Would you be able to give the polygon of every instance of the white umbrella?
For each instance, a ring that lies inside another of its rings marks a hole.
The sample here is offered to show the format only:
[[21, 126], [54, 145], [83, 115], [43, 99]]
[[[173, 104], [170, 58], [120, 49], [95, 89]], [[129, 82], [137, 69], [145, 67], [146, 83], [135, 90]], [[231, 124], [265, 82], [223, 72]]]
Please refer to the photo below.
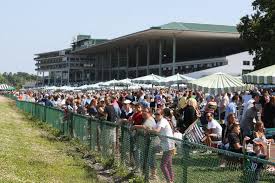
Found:
[[47, 86], [46, 85], [45, 90], [55, 90], [60, 89], [58, 87], [54, 86]]
[[115, 89], [115, 88], [117, 81], [118, 80], [114, 79], [106, 82], [101, 83], [103, 84], [99, 84], [102, 86], [114, 86], [114, 91]]
[[100, 82], [86, 86], [89, 88], [94, 89], [98, 89], [102, 87], [102, 84], [105, 82]]
[[177, 74], [167, 77], [164, 79], [163, 79], [162, 83], [171, 85], [176, 84], [184, 84], [189, 82], [187, 81], [191, 81], [196, 79], [180, 74], [178, 72]]
[[64, 86], [57, 88], [61, 90], [71, 91], [75, 89], [74, 87], [68, 86]]
[[105, 86], [114, 86], [112, 85], [118, 82], [116, 81], [118, 80], [114, 79], [109, 81], [103, 82], [100, 84], [98, 85]]
[[6, 84], [0, 84], [0, 90], [7, 90], [7, 89], [11, 87]]
[[189, 87], [195, 90], [200, 90], [206, 93], [214, 94], [218, 94], [224, 92], [233, 92], [245, 90], [247, 89], [245, 84], [239, 79], [230, 75], [223, 73], [216, 73], [211, 75], [195, 80], [191, 81], [186, 85]]
[[76, 87], [75, 90], [84, 90], [88, 89], [88, 85], [81, 85], [83, 86]]
[[132, 83], [131, 79], [127, 78], [126, 79], [118, 80], [114, 81], [116, 82], [111, 83], [112, 86], [129, 86], [134, 84]]
[[139, 77], [132, 80], [132, 82], [137, 83], [148, 84], [152, 84], [153, 86], [153, 84], [157, 85], [161, 83], [163, 80], [165, 78], [154, 74], [150, 74], [150, 75]]

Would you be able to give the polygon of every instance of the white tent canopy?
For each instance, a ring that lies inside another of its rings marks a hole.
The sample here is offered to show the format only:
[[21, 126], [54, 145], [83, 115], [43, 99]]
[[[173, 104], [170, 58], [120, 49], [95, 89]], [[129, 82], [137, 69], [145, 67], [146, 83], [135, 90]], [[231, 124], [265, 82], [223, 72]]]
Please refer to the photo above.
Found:
[[275, 85], [275, 65], [271, 65], [273, 66], [266, 67], [262, 69], [258, 70], [255, 71], [244, 75], [242, 77], [244, 83], [258, 84], [261, 85]]
[[162, 83], [167, 84], [173, 85], [174, 84], [184, 84], [189, 82], [190, 81], [195, 80], [195, 79], [178, 73], [177, 74], [167, 77], [164, 79], [163, 79]]
[[97, 89], [102, 88], [102, 84], [105, 82], [97, 82], [99, 83], [92, 84], [87, 86], [89, 90], [90, 88], [93, 89]]
[[239, 79], [230, 75], [223, 73], [219, 72], [196, 80], [190, 81], [187, 85], [188, 87], [193, 89], [194, 90], [200, 90], [206, 93], [214, 94], [218, 94], [224, 92], [235, 92], [245, 90], [247, 89], [247, 86]]
[[113, 86], [130, 86], [134, 84], [131, 82], [131, 79], [127, 78], [126, 79], [118, 80], [115, 82], [110, 84]]
[[136, 83], [149, 84], [153, 84], [157, 85], [161, 83], [163, 80], [165, 78], [154, 74], [150, 74], [150, 75], [140, 77], [133, 79], [132, 78], [132, 82]]
[[9, 88], [11, 87], [6, 84], [0, 84], [0, 90], [5, 90]]

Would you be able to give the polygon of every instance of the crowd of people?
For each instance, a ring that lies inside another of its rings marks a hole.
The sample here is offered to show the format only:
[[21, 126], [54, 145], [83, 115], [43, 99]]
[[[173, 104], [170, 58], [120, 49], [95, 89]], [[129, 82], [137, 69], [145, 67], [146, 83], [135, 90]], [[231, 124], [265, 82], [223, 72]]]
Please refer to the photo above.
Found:
[[[222, 93], [218, 95], [209, 95], [199, 91], [167, 89], [146, 90], [141, 88], [140, 90], [130, 91], [121, 91], [107, 90], [80, 92], [42, 91], [30, 90], [17, 93], [19, 100], [34, 102], [47, 106], [59, 108], [63, 110], [105, 120], [116, 123], [125, 123], [132, 126], [131, 130], [140, 129], [149, 132], [161, 135], [159, 144], [163, 152], [161, 164], [161, 169], [168, 183], [169, 182], [174, 182], [174, 176], [172, 168], [172, 158], [175, 147], [175, 141], [168, 138], [162, 138], [161, 136], [174, 137], [175, 132], [184, 134], [185, 130], [190, 127], [190, 125], [199, 121], [205, 133], [205, 138], [201, 141], [209, 146], [213, 146], [214, 142], [219, 142], [221, 148], [235, 152], [242, 153], [245, 146], [251, 142], [253, 145], [253, 151], [258, 155], [263, 155], [266, 159], [268, 151], [266, 148], [267, 144], [273, 140], [266, 140], [264, 128], [275, 128], [275, 96], [272, 90], [259, 89], [251, 91], [232, 93]], [[151, 178], [156, 178], [156, 167], [153, 156], [151, 159]], [[134, 145], [135, 137], [131, 139]]]

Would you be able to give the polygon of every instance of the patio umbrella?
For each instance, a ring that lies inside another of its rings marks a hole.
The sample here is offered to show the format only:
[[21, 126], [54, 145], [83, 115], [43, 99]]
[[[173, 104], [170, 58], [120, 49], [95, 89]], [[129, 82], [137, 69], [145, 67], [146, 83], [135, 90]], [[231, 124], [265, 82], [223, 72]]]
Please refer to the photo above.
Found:
[[184, 84], [188, 82], [189, 81], [195, 80], [195, 79], [178, 73], [177, 74], [167, 77], [164, 79], [163, 79], [162, 83], [171, 85], [176, 84]]
[[262, 69], [254, 71], [254, 72], [249, 73], [242, 76], [242, 79], [244, 83], [256, 84], [263, 85], [275, 85], [275, 65], [271, 65], [273, 66], [266, 67]]
[[161, 83], [163, 80], [165, 78], [154, 74], [150, 74], [150, 75], [140, 77], [133, 79], [132, 78], [132, 82], [137, 83], [148, 84], [157, 85]]
[[14, 90], [14, 87], [12, 87], [6, 84], [0, 84], [0, 89], [1, 91]]
[[115, 82], [111, 83], [112, 86], [129, 86], [134, 84], [132, 82], [131, 79], [127, 78], [126, 79], [118, 80]]
[[58, 87], [58, 89], [62, 90], [71, 91], [72, 91], [76, 88], [69, 86], [61, 86], [63, 87]]
[[103, 82], [100, 84], [98, 85], [105, 86], [113, 86], [111, 85], [117, 83], [117, 81], [118, 80], [114, 79], [109, 81]]
[[193, 89], [196, 90], [200, 90], [206, 93], [215, 94], [219, 94], [223, 92], [235, 92], [245, 90], [247, 89], [247, 86], [239, 79], [230, 75], [223, 73], [217, 73], [210, 75], [196, 80], [190, 81], [187, 85], [188, 87]]
[[87, 89], [98, 89], [102, 87], [102, 84], [105, 82], [97, 82], [99, 83], [92, 84], [87, 86]]

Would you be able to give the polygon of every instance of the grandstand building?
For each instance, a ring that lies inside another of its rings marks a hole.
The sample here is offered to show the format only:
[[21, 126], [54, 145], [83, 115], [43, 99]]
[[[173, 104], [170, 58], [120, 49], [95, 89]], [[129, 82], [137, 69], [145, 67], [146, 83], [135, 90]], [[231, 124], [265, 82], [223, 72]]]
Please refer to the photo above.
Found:
[[72, 44], [71, 48], [52, 52], [36, 54], [35, 60], [37, 66], [36, 70], [41, 73], [48, 73], [48, 76], [44, 78], [41, 84], [46, 85], [68, 85], [92, 83], [100, 81], [115, 79], [133, 78], [153, 73], [163, 76], [169, 76], [177, 73], [184, 74], [227, 65], [228, 61], [226, 56], [240, 53], [246, 51], [244, 44], [239, 38], [239, 34], [234, 26], [173, 22], [163, 25], [149, 28], [149, 29], [127, 35], [113, 39], [91, 39], [90, 36], [80, 35]]

